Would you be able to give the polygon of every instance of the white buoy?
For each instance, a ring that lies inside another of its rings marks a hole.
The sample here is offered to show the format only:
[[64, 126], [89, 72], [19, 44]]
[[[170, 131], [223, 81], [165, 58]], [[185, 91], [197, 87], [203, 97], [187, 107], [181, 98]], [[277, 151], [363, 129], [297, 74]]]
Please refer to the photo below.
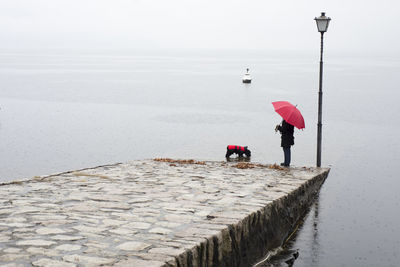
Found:
[[249, 68], [247, 68], [247, 71], [244, 76], [242, 80], [243, 83], [251, 83], [252, 79], [249, 73]]

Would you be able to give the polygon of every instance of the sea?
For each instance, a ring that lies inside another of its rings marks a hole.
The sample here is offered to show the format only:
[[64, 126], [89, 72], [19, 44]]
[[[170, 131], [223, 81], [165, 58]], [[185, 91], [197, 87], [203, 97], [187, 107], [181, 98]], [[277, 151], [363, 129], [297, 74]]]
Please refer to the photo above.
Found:
[[[237, 50], [120, 50], [46, 50], [40, 51], [0, 50], [0, 183], [100, 165], [142, 159], [165, 158], [225, 161], [226, 145], [246, 145], [252, 152], [251, 162], [267, 164], [283, 162], [280, 135], [273, 130], [282, 120], [272, 107], [272, 101], [290, 101], [302, 112], [307, 128], [295, 131], [295, 144], [292, 148], [292, 166], [315, 166], [316, 158], [319, 70], [319, 51]], [[399, 131], [400, 127], [400, 56], [332, 51], [326, 48], [324, 56], [322, 119], [322, 165], [332, 169], [314, 203], [291, 237], [281, 250], [267, 260], [253, 259], [260, 266], [397, 266], [400, 262], [400, 176], [398, 172], [400, 157]], [[242, 78], [248, 67], [252, 80], [252, 84], [242, 84]]]

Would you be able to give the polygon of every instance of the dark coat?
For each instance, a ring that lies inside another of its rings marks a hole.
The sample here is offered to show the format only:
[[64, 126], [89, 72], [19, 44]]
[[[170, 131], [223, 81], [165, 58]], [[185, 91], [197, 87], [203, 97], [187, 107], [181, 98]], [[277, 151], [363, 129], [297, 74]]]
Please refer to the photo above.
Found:
[[281, 125], [278, 126], [278, 129], [281, 133], [281, 147], [285, 147], [286, 148], [292, 146], [290, 145], [294, 145], [294, 135], [293, 137], [294, 131], [294, 126], [288, 123], [284, 120], [283, 120]]

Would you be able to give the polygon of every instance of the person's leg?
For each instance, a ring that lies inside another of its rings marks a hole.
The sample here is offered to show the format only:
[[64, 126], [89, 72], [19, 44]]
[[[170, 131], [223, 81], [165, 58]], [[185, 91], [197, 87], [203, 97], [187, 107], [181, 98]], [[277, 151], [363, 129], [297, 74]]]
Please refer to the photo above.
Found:
[[284, 152], [284, 166], [289, 166], [290, 164], [291, 158], [291, 154], [290, 147], [285, 147], [283, 148]]
[[284, 161], [279, 165], [284, 166], [286, 165], [287, 157], [287, 152], [285, 147], [283, 147], [284, 157]]

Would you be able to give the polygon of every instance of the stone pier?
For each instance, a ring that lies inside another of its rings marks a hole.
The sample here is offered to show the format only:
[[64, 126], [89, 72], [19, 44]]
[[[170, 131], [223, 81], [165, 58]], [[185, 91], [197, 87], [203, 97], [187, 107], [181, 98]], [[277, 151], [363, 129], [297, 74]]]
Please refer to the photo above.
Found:
[[59, 267], [90, 266], [121, 266], [146, 267], [177, 266], [218, 267], [249, 266], [269, 250], [280, 246], [294, 229], [315, 197], [329, 172], [328, 168], [308, 168], [304, 167], [282, 168], [275, 165], [229, 162], [201, 162], [190, 160], [159, 159], [128, 162], [33, 178], [29, 180], [0, 184], [0, 266], [55, 266]]

